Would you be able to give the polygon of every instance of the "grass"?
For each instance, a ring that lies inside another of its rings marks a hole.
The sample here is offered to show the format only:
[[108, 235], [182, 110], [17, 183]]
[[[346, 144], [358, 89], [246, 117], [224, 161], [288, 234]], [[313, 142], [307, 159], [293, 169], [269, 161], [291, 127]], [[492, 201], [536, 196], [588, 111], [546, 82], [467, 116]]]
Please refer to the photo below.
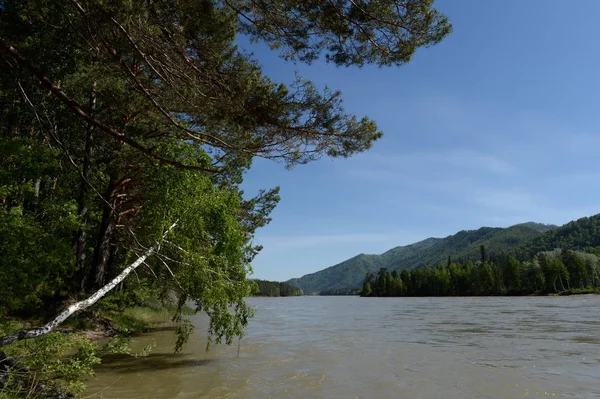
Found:
[[[159, 301], [153, 300], [148, 300], [144, 305], [129, 307], [121, 311], [105, 311], [102, 316], [107, 318], [116, 324], [117, 329], [122, 330], [126, 330], [134, 332], [146, 332], [154, 327], [170, 323], [175, 310], [175, 306], [170, 304], [164, 304]], [[190, 315], [195, 314], [194, 310], [188, 306], [184, 306], [183, 311], [183, 315]]]
[[170, 322], [173, 313], [168, 308], [155, 308], [144, 306], [137, 306], [135, 307], [128, 308], [121, 312], [110, 312], [107, 314], [108, 318], [114, 322], [119, 329], [125, 329], [138, 332], [147, 332], [153, 327]]

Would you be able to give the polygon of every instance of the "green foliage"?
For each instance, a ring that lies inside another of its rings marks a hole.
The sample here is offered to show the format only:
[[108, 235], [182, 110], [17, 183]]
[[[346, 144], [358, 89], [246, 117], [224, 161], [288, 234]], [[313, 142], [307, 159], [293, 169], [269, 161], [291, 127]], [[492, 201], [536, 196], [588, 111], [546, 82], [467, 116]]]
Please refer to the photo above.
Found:
[[65, 284], [65, 277], [72, 267], [72, 259], [70, 252], [70, 246], [65, 242], [64, 237], [57, 236], [54, 232], [37, 223], [33, 217], [17, 212], [12, 208], [11, 213], [0, 218], [0, 251], [2, 255], [0, 261], [0, 306], [4, 306], [14, 312], [22, 310], [30, 311], [34, 308], [43, 304], [43, 300], [57, 295]]
[[326, 61], [345, 66], [372, 63], [381, 65], [401, 65], [409, 61], [416, 49], [423, 46], [429, 46], [439, 42], [452, 30], [447, 18], [431, 7], [434, 0], [358, 2], [324, 2], [313, 0], [290, 0], [278, 3], [237, 0], [228, 3], [244, 17], [239, 20], [243, 31], [249, 33], [258, 40], [265, 40], [273, 49], [281, 49], [282, 56], [288, 59], [297, 59], [307, 62], [317, 59], [320, 53], [325, 52]]
[[78, 225], [75, 202], [68, 200], [60, 201], [56, 196], [50, 197], [43, 195], [53, 176], [59, 172], [56, 151], [27, 138], [8, 139], [0, 136], [0, 227], [0, 307], [4, 306], [12, 310], [30, 312], [44, 300], [61, 294], [61, 288], [65, 286], [65, 276], [72, 272], [71, 237], [72, 232]]
[[104, 345], [100, 348], [99, 353], [100, 356], [103, 356], [111, 354], [130, 354], [130, 350], [131, 338], [126, 331], [120, 334], [113, 337]]
[[6, 353], [28, 368], [32, 373], [15, 372], [12, 384], [5, 388], [13, 393], [26, 395], [31, 392], [35, 392], [39, 395], [50, 394], [57, 391], [78, 393], [85, 389], [84, 379], [93, 375], [93, 365], [100, 363], [98, 346], [82, 336], [77, 334], [50, 333], [34, 340], [19, 341], [5, 348]]
[[[150, 284], [163, 292], [163, 296], [175, 292], [183, 305], [185, 299], [192, 299], [199, 309], [207, 313], [211, 318], [209, 329], [217, 342], [231, 342], [234, 336], [240, 335], [247, 322], [251, 312], [243, 299], [251, 295], [254, 285], [245, 278], [250, 269], [247, 259], [249, 234], [240, 228], [239, 217], [243, 213], [240, 192], [233, 188], [215, 186], [210, 179], [189, 171], [182, 171], [170, 166], [155, 164], [145, 166], [149, 188], [143, 192], [145, 206], [138, 216], [148, 226], [148, 230], [138, 232], [138, 239], [158, 240], [170, 220], [178, 220], [178, 226], [164, 243], [160, 253], [148, 263], [157, 279], [148, 280]], [[190, 328], [181, 320], [177, 320], [182, 323], [182, 333], [188, 332]]]
[[175, 352], [179, 352], [183, 347], [188, 340], [194, 329], [193, 325], [189, 319], [177, 317], [173, 320], [177, 322]]
[[[112, 337], [104, 345], [92, 341], [83, 334], [66, 332], [53, 332], [32, 340], [18, 341], [2, 348], [8, 356], [16, 361], [28, 370], [11, 368], [0, 389], [0, 398], [17, 398], [21, 397], [44, 398], [54, 398], [66, 393], [77, 394], [85, 391], [85, 381], [94, 374], [93, 369], [94, 365], [99, 364], [102, 356], [117, 354], [127, 354], [137, 356], [145, 356], [151, 348], [146, 346], [140, 353], [131, 354], [130, 348], [131, 336], [125, 331]], [[23, 327], [17, 322], [2, 322], [0, 326], [0, 335], [4, 335]]]

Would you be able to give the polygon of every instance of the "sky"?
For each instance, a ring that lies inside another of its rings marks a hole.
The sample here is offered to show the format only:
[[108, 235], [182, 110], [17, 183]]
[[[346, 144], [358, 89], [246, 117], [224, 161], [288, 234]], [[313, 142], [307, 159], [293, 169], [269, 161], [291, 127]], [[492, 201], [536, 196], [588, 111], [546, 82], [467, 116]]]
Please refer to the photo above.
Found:
[[281, 186], [281, 201], [272, 214], [272, 223], [256, 232], [255, 243], [265, 247], [252, 263], [255, 278], [283, 281], [324, 269], [361, 253], [377, 254], [430, 237], [442, 237], [483, 226], [502, 227], [529, 221], [560, 225], [579, 218], [600, 213], [600, 161], [600, 23], [600, 1], [514, 0], [492, 1], [470, 0], [437, 0], [434, 6], [449, 17], [454, 32], [438, 45], [418, 50], [411, 63], [399, 68], [341, 68], [319, 61], [309, 66], [284, 62], [263, 46], [250, 47], [267, 75], [276, 81], [290, 84], [296, 71], [320, 86], [342, 90], [346, 112], [374, 119], [385, 135], [369, 151], [347, 159], [327, 158], [289, 170], [274, 161], [257, 160], [242, 184], [248, 196], [263, 188]]

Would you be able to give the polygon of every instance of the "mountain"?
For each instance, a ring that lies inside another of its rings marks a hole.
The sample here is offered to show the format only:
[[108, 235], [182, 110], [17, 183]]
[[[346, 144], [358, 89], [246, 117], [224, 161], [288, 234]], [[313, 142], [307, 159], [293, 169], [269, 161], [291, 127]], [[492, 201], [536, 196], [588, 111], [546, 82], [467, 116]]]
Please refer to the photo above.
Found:
[[580, 250], [590, 247], [596, 247], [600, 246], [600, 214], [592, 216], [581, 218], [575, 221], [570, 222], [560, 227], [544, 232], [531, 240], [523, 243], [513, 249], [512, 253], [520, 260], [530, 259], [539, 252], [552, 250], [556, 248]]
[[515, 226], [519, 226], [528, 227], [532, 229], [536, 230], [540, 232], [546, 232], [558, 228], [558, 226], [550, 224], [545, 224], [533, 222], [525, 222], [527, 223], [523, 223], [515, 225]]
[[413, 269], [428, 265], [435, 265], [447, 261], [448, 257], [458, 261], [479, 260], [481, 256], [480, 245], [485, 246], [488, 257], [508, 252], [512, 249], [517, 247], [546, 232], [553, 231], [557, 226], [530, 222], [512, 226], [507, 228], [497, 228], [483, 227], [477, 230], [462, 231], [443, 239], [435, 246], [421, 255], [419, 261], [400, 265], [391, 269]]
[[429, 238], [410, 245], [396, 247], [380, 255], [373, 255], [361, 254], [338, 264], [317, 272], [302, 277], [289, 280], [288, 283], [300, 288], [306, 293], [360, 287], [366, 274], [375, 272], [382, 268], [390, 270], [414, 269], [427, 265], [436, 265], [447, 261], [449, 257], [456, 260], [476, 260], [480, 258], [480, 246], [485, 245], [488, 254], [497, 254], [508, 251], [545, 232], [551, 232], [556, 226], [529, 222], [505, 228], [497, 228], [483, 227], [477, 230], [461, 231], [445, 238]]
[[406, 246], [402, 246], [394, 248], [380, 255], [373, 255], [361, 254], [338, 264], [318, 272], [306, 275], [300, 278], [292, 279], [286, 282], [300, 288], [306, 293], [317, 292], [325, 290], [329, 290], [360, 287], [367, 273], [371, 273], [383, 267], [387, 267], [391, 264], [400, 264], [409, 259], [415, 258], [420, 253], [437, 243], [441, 239], [435, 238], [428, 238], [428, 239]]

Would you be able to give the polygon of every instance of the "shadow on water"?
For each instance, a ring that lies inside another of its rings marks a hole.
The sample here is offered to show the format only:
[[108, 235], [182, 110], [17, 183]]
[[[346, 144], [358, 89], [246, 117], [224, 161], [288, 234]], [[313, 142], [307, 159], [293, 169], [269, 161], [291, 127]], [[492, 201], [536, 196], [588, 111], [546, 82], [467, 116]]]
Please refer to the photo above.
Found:
[[187, 368], [204, 366], [216, 361], [215, 359], [190, 359], [181, 354], [150, 354], [146, 356], [134, 356], [121, 354], [119, 355], [108, 355], [102, 358], [102, 363], [94, 368], [98, 372], [106, 371], [118, 369], [119, 373], [133, 373], [180, 368]]

